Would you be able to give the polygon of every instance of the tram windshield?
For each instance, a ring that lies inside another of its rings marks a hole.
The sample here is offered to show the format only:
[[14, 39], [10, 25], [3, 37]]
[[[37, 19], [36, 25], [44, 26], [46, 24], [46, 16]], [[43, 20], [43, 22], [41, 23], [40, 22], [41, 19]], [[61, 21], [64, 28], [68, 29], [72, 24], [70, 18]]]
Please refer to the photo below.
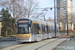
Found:
[[19, 24], [18, 27], [18, 34], [28, 34], [29, 32], [29, 28], [28, 24]]

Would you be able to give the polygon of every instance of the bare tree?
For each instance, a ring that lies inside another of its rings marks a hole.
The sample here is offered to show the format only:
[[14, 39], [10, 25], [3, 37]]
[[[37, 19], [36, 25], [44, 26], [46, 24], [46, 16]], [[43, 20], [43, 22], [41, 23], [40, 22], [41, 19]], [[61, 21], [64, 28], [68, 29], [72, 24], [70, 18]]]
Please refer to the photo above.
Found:
[[42, 14], [43, 17], [44, 13], [42, 11], [41, 13], [37, 13], [36, 18], [41, 17]]
[[[0, 0], [1, 1], [0, 4], [2, 6], [8, 7], [9, 11], [10, 9], [12, 13], [13, 11], [13, 17], [17, 19], [16, 20], [19, 18], [28, 17], [28, 18], [32, 16], [36, 15], [36, 19], [37, 18], [41, 15], [43, 15], [42, 12], [38, 13], [37, 14], [37, 9], [36, 9], [38, 5], [38, 3], [33, 0]], [[34, 13], [35, 13], [35, 14], [34, 15]]]
[[27, 12], [26, 11], [27, 15], [28, 19], [33, 13], [37, 13], [36, 10], [36, 9], [38, 5], [38, 3], [36, 3], [32, 0], [28, 0], [25, 2], [27, 7], [26, 6]]
[[17, 18], [21, 18], [25, 16], [26, 12], [26, 9], [24, 5], [24, 0], [1, 0], [0, 5], [3, 6], [10, 8], [9, 9], [9, 11], [10, 9], [13, 14], [13, 18], [14, 16], [17, 20]]

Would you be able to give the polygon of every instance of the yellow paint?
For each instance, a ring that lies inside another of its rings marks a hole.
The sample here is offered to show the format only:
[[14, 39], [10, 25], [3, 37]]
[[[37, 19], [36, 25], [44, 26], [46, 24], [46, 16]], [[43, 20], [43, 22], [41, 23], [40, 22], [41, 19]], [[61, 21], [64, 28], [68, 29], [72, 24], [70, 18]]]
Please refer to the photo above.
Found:
[[47, 23], [46, 25], [48, 25]]
[[51, 26], [51, 24], [47, 24], [50, 26]]
[[32, 36], [32, 34], [17, 34], [17, 38], [28, 38]]
[[44, 24], [46, 23], [42, 23], [40, 24]]

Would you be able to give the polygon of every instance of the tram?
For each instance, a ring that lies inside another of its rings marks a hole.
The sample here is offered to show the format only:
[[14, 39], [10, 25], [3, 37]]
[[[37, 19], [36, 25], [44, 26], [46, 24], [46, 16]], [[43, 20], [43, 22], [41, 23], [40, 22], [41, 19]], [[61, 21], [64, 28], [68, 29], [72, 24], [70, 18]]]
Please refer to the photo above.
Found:
[[[54, 23], [49, 22], [35, 19], [33, 18], [30, 19], [26, 18], [19, 18], [16, 23], [17, 34], [16, 38], [17, 37], [16, 41], [20, 43], [23, 42], [29, 42], [36, 41], [40, 41], [44, 39], [55, 37], [54, 30]], [[56, 24], [57, 28], [57, 35], [55, 36], [59, 36], [59, 29], [58, 24]]]

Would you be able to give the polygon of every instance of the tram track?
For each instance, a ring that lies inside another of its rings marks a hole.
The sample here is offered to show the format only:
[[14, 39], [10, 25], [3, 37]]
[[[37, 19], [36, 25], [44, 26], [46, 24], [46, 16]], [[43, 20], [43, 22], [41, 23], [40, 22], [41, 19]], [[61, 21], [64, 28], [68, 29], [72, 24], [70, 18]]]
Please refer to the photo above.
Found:
[[15, 47], [9, 50], [13, 50], [17, 48], [29, 45], [35, 43], [33, 42], [29, 42], [31, 43], [25, 42], [27, 43], [16, 44], [18, 45], [13, 45], [5, 47], [0, 48], [0, 50], [5, 49], [3, 48], [7, 48], [10, 47], [8, 48], [15, 46]]
[[29, 45], [35, 43], [33, 42], [30, 43], [17, 47], [10, 49], [13, 50], [17, 48], [18, 48]]
[[[25, 46], [35, 43], [39, 43], [37, 42], [30, 42], [30, 43], [17, 47], [10, 49], [12, 50]], [[45, 41], [43, 40], [39, 42]], [[46, 38], [46, 40], [47, 40], [47, 39]]]
[[[55, 42], [61, 39], [60, 37], [59, 39], [57, 39], [53, 41], [47, 43], [41, 46], [36, 48], [35, 50], [37, 50], [47, 45]], [[63, 42], [64, 42], [64, 41], [63, 40]], [[62, 43], [62, 42], [61, 41], [61, 43]]]
[[[16, 45], [12, 45], [10, 46], [8, 46], [0, 48], [0, 50], [4, 48], [11, 47], [11, 46], [15, 46]], [[18, 43], [17, 45], [19, 45]]]
[[[21, 47], [25, 46], [30, 45], [29, 42], [28, 44], [17, 47], [10, 49], [13, 50], [14, 50]], [[57, 40], [52, 40], [54, 41], [50, 41], [53, 42]], [[43, 40], [41, 41], [40, 42], [45, 41]], [[38, 49], [37, 47], [35, 50]], [[33, 44], [34, 42], [32, 43], [30, 44]], [[37, 42], [34, 43], [38, 43], [39, 42]], [[49, 43], [50, 43], [50, 42], [49, 41]], [[48, 43], [47, 42], [47, 44], [48, 44]], [[45, 45], [46, 45], [46, 44], [45, 43]], [[43, 44], [43, 46], [44, 46], [44, 45]], [[42, 47], [42, 46], [41, 45], [41, 47]], [[39, 46], [39, 48], [40, 48], [40, 47]]]
[[[9, 50], [13, 50], [23, 47], [33, 44], [43, 42], [46, 40], [43, 40], [39, 42], [33, 42], [25, 43], [14, 45], [7, 47], [1, 49], [3, 49], [6, 50], [4, 49]], [[33, 50], [37, 50], [47, 45], [57, 41], [61, 39], [62, 38], [58, 38], [58, 39], [51, 40], [51, 41], [42, 45], [39, 45], [41, 46], [36, 48]], [[47, 38], [47, 40], [48, 40], [48, 39]], [[7, 48], [9, 49], [6, 49]]]

